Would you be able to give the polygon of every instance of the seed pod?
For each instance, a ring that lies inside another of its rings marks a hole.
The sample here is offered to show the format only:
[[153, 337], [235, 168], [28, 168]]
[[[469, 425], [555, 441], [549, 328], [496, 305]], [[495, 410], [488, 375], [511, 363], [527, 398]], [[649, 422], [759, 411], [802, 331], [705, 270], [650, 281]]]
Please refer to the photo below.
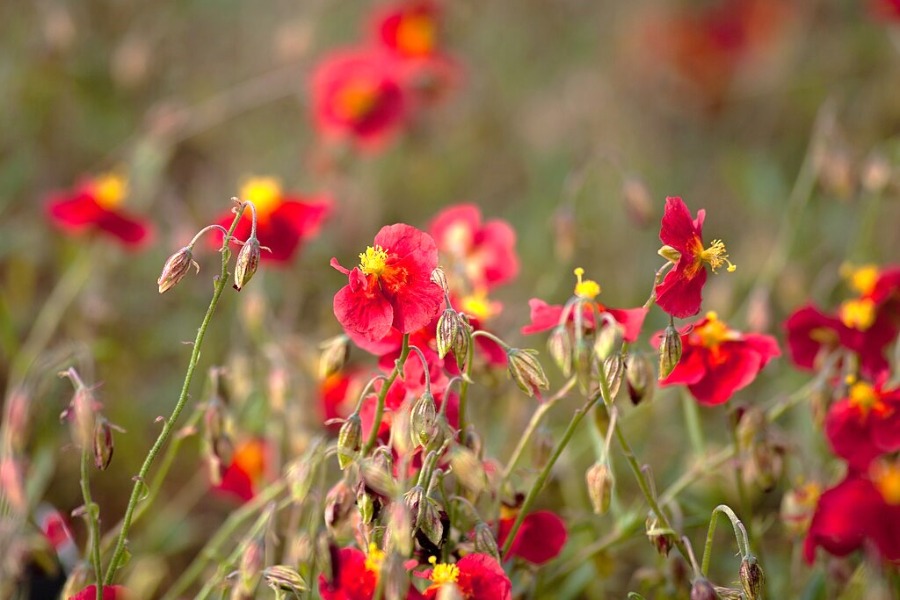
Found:
[[182, 248], [168, 258], [165, 263], [158, 281], [158, 290], [160, 295], [176, 285], [189, 271], [192, 265], [199, 274], [199, 264], [193, 260], [192, 249], [189, 245]]
[[764, 574], [756, 558], [752, 555], [744, 558], [741, 563], [739, 573], [741, 586], [746, 600], [757, 600], [763, 597], [764, 580], [765, 580]]
[[110, 463], [113, 455], [114, 445], [112, 433], [112, 429], [107, 419], [103, 417], [99, 417], [95, 423], [93, 439], [93, 453], [95, 466], [101, 470], [106, 470]]
[[565, 326], [557, 326], [552, 331], [548, 339], [548, 350], [550, 355], [564, 376], [568, 377], [571, 375], [574, 350], [571, 337]]
[[234, 277], [234, 289], [240, 291], [248, 283], [255, 273], [258, 267], [260, 259], [261, 249], [260, 243], [256, 237], [252, 237], [245, 242], [238, 255], [236, 262]]
[[646, 355], [631, 352], [627, 357], [625, 363], [627, 388], [629, 397], [634, 405], [638, 405], [645, 400], [649, 401], [652, 396], [655, 389], [653, 379], [653, 369]]
[[545, 389], [549, 387], [549, 383], [542, 367], [536, 356], [538, 352], [532, 349], [525, 349], [511, 348], [507, 352], [509, 374], [521, 390], [529, 396], [534, 396], [541, 388]]
[[361, 419], [358, 413], [353, 413], [343, 424], [339, 432], [337, 444], [337, 453], [340, 469], [344, 470], [354, 461], [361, 447], [362, 439], [362, 428]]
[[661, 343], [659, 347], [659, 380], [665, 379], [675, 368], [681, 359], [682, 353], [682, 342], [681, 337], [677, 330], [670, 324], [665, 329]]
[[320, 346], [321, 351], [319, 361], [318, 376], [320, 380], [324, 380], [340, 371], [346, 363], [349, 357], [350, 348], [349, 343], [349, 336], [342, 334], [324, 341]]
[[427, 446], [434, 436], [436, 427], [437, 413], [434, 397], [430, 391], [426, 391], [417, 399], [410, 412], [410, 433], [413, 446]]
[[608, 464], [604, 462], [596, 462], [586, 471], [586, 481], [588, 494], [595, 514], [602, 515], [608, 511], [611, 499], [611, 493], [614, 481]]

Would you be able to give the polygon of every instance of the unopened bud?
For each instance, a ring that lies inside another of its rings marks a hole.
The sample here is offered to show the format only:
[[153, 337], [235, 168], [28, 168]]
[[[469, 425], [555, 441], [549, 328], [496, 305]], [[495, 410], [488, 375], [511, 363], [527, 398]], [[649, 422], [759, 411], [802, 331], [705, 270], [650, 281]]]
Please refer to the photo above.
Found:
[[161, 294], [178, 284], [193, 266], [199, 274], [199, 264], [193, 260], [192, 247], [186, 246], [170, 256], [165, 263], [158, 281], [158, 291]]
[[460, 369], [464, 368], [470, 345], [470, 326], [462, 314], [451, 308], [447, 308], [438, 320], [436, 332], [436, 340], [439, 357], [443, 359], [449, 351], [453, 352], [457, 365]]
[[437, 414], [434, 396], [429, 391], [425, 391], [415, 402], [410, 412], [410, 429], [411, 439], [413, 446], [427, 446], [434, 436], [436, 427]]
[[406, 492], [403, 497], [404, 502], [409, 510], [412, 517], [411, 526], [414, 528], [419, 526], [418, 519], [420, 505], [425, 501], [425, 489], [420, 485], [416, 485]]
[[607, 463], [603, 462], [596, 462], [586, 471], [586, 481], [588, 494], [594, 513], [598, 515], [604, 515], [608, 510], [610, 505], [612, 488], [614, 483], [612, 473]]
[[416, 524], [417, 528], [426, 536], [431, 543], [438, 547], [441, 546], [445, 531], [440, 512], [434, 500], [425, 496], [419, 510], [419, 517]]
[[226, 424], [225, 407], [218, 397], [213, 397], [207, 404], [204, 414], [204, 435], [210, 451], [217, 461], [226, 465], [231, 464], [233, 455], [233, 444], [230, 437], [226, 432]]
[[680, 361], [682, 354], [682, 342], [681, 337], [677, 330], [670, 324], [665, 330], [659, 348], [659, 380], [663, 380], [670, 375]]
[[610, 397], [610, 401], [615, 400], [620, 389], [625, 374], [624, 361], [621, 355], [617, 353], [608, 357], [601, 365], [604, 372], [609, 390]]
[[439, 286], [446, 295], [450, 292], [445, 272], [442, 267], [436, 267], [432, 272], [430, 278], [431, 282]]
[[655, 387], [652, 365], [646, 355], [632, 352], [628, 356], [625, 362], [627, 388], [629, 397], [635, 406], [645, 400], [649, 401], [653, 394]]
[[366, 486], [376, 493], [386, 497], [393, 497], [397, 491], [398, 485], [392, 474], [392, 467], [389, 465], [385, 467], [383, 462], [373, 458], [365, 458], [360, 461], [360, 474]]
[[261, 247], [258, 239], [254, 236], [246, 241], [240, 251], [237, 258], [234, 276], [234, 289], [240, 291], [250, 280], [257, 270], [260, 261]]
[[341, 527], [347, 520], [355, 501], [355, 494], [344, 481], [340, 481], [331, 488], [326, 496], [324, 514], [325, 522], [328, 528], [333, 532]]
[[624, 329], [620, 324], [609, 318], [599, 329], [596, 335], [594, 346], [594, 353], [601, 361], [605, 360], [612, 355], [618, 353], [623, 342], [624, 334]]
[[552, 330], [548, 339], [548, 352], [564, 376], [567, 377], [571, 375], [574, 351], [572, 339], [566, 327], [564, 326], [557, 326]]
[[239, 578], [239, 582], [235, 589], [235, 597], [240, 598], [252, 598], [262, 575], [261, 571], [265, 561], [265, 544], [262, 536], [257, 536], [247, 542], [242, 555], [238, 570]]
[[113, 455], [114, 447], [112, 429], [108, 420], [103, 417], [99, 417], [95, 423], [93, 439], [93, 449], [94, 463], [97, 468], [101, 470], [106, 470], [110, 463]]
[[500, 562], [499, 548], [491, 527], [482, 521], [479, 521], [474, 528], [474, 546], [475, 552], [489, 555], [499, 562]]
[[365, 490], [364, 486], [361, 486], [357, 494], [357, 505], [362, 523], [367, 525], [371, 523], [374, 517], [375, 509], [375, 505], [372, 498]]
[[736, 426], [736, 439], [739, 451], [744, 452], [749, 451], [763, 435], [766, 425], [766, 417], [763, 411], [759, 408], [755, 406], [746, 406], [741, 408], [737, 416], [738, 418]]
[[337, 456], [341, 470], [346, 469], [356, 458], [361, 447], [362, 439], [362, 426], [361, 419], [358, 413], [353, 413], [343, 424], [339, 432], [337, 444]]
[[752, 555], [742, 559], [739, 572], [741, 587], [744, 593], [745, 600], [757, 600], [763, 598], [764, 588], [764, 574], [756, 558]]
[[263, 570], [263, 576], [266, 582], [276, 593], [280, 591], [292, 593], [296, 597], [300, 597], [302, 592], [308, 591], [309, 587], [305, 581], [295, 569], [285, 565], [274, 565]]
[[751, 455], [751, 459], [745, 472], [749, 478], [764, 491], [769, 491], [776, 485], [782, 474], [783, 468], [782, 449], [768, 442], [755, 444]]
[[690, 600], [718, 600], [719, 597], [712, 583], [708, 580], [704, 578], [699, 578], [693, 582], [690, 594]]
[[531, 349], [510, 348], [507, 352], [509, 374], [523, 392], [529, 396], [534, 396], [541, 388], [545, 389], [549, 387], [549, 383], [542, 367], [537, 358], [538, 351]]
[[645, 524], [646, 534], [649, 540], [661, 556], [666, 557], [669, 553], [674, 544], [675, 537], [674, 532], [670, 529], [662, 528], [656, 515], [652, 512], [646, 520]]
[[319, 358], [318, 373], [319, 380], [324, 380], [340, 371], [346, 363], [349, 357], [350, 346], [349, 345], [349, 339], [347, 335], [342, 334], [325, 341], [320, 345], [321, 353]]

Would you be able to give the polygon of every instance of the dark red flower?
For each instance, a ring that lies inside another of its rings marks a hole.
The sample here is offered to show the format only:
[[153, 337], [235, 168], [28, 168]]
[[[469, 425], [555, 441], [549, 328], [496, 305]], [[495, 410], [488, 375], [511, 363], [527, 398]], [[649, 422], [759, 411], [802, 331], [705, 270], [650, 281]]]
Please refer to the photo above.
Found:
[[349, 140], [362, 149], [375, 150], [384, 145], [399, 129], [406, 119], [407, 102], [395, 61], [385, 53], [372, 49], [358, 48], [335, 52], [323, 60], [313, 73], [311, 83], [312, 106], [315, 126], [327, 138]]
[[717, 405], [726, 402], [734, 393], [750, 384], [769, 361], [781, 354], [778, 345], [774, 337], [758, 334], [745, 334], [728, 328], [726, 324], [718, 319], [715, 313], [709, 312], [705, 318], [683, 328], [680, 332], [683, 347], [681, 359], [669, 376], [659, 382], [660, 386], [686, 385], [697, 401], [704, 405]]
[[813, 305], [808, 305], [798, 309], [788, 317], [784, 324], [786, 332], [789, 355], [794, 364], [801, 368], [811, 370], [818, 369], [821, 365], [822, 358], [840, 347], [843, 341], [848, 340], [848, 332], [839, 319], [826, 315]]
[[332, 577], [330, 582], [323, 573], [319, 577], [319, 592], [324, 600], [371, 600], [374, 595], [383, 558], [383, 553], [374, 548], [368, 556], [360, 550], [353, 548], [342, 548], [335, 553], [332, 558]]
[[[287, 263], [293, 259], [302, 242], [315, 236], [332, 209], [332, 201], [327, 196], [315, 196], [307, 198], [284, 194], [277, 179], [269, 177], [255, 177], [247, 180], [241, 189], [240, 200], [253, 202], [257, 216], [257, 235], [260, 245], [269, 249], [261, 252], [261, 260], [273, 263]], [[234, 233], [235, 238], [244, 241], [250, 237], [252, 225], [252, 214], [249, 206], [244, 212], [241, 222], [237, 226]], [[216, 222], [227, 230], [230, 226], [235, 216], [229, 211], [218, 218]], [[221, 246], [222, 234], [211, 236], [212, 244]]]
[[[115, 585], [111, 586], [103, 586], [102, 595], [103, 600], [126, 600], [129, 596], [127, 590], [124, 586]], [[97, 586], [93, 584], [88, 586], [74, 595], [70, 596], [68, 600], [96, 600]]]
[[883, 560], [900, 563], [900, 463], [879, 462], [874, 464], [869, 473], [851, 470], [843, 481], [821, 495], [804, 544], [804, 557], [811, 565], [815, 559], [816, 548], [821, 547], [834, 556], [844, 556], [859, 548], [869, 539]]
[[828, 411], [825, 423], [826, 434], [835, 454], [845, 459], [854, 469], [866, 469], [873, 460], [883, 454], [900, 450], [900, 388], [885, 389], [882, 383], [874, 385], [864, 381], [859, 381], [852, 384], [849, 388], [847, 397], [833, 404]]
[[223, 470], [220, 483], [213, 488], [218, 491], [234, 496], [246, 502], [254, 497], [257, 486], [264, 481], [271, 462], [269, 445], [265, 441], [258, 439], [252, 439], [237, 445], [234, 451], [231, 463]]
[[[509, 556], [516, 556], [537, 565], [541, 565], [556, 557], [561, 551], [567, 540], [567, 529], [563, 520], [555, 513], [545, 510], [539, 510], [527, 515], [523, 521], [509, 550]], [[499, 530], [497, 543], [501, 547], [505, 544], [517, 516], [513, 515], [501, 519], [499, 523]]]
[[443, 299], [443, 291], [430, 278], [438, 260], [436, 244], [431, 236], [405, 223], [383, 227], [375, 237], [373, 245], [360, 255], [360, 265], [351, 271], [343, 267], [333, 258], [330, 265], [349, 276], [349, 284], [338, 291], [334, 298], [334, 312], [341, 325], [349, 332], [371, 341], [377, 341], [385, 337], [393, 327], [402, 333], [411, 333], [425, 326], [437, 316]]
[[512, 600], [511, 582], [499, 563], [492, 557], [485, 554], [473, 553], [462, 557], [456, 564], [437, 564], [432, 560], [433, 568], [421, 574], [433, 582], [425, 592], [424, 597], [431, 600], [437, 597], [441, 587], [448, 585], [455, 586], [461, 597], [465, 600]]
[[136, 248], [144, 244], [151, 238], [153, 230], [151, 223], [121, 210], [121, 206], [128, 194], [127, 181], [121, 176], [109, 173], [85, 180], [78, 185], [71, 193], [53, 195], [46, 206], [47, 213], [54, 224], [67, 233], [78, 234], [90, 231], [97, 231], [116, 239], [127, 247]]
[[870, 13], [876, 18], [891, 21], [900, 21], [900, 0], [869, 0], [868, 4]]
[[702, 237], [702, 228], [705, 217], [705, 210], [699, 210], [696, 219], [692, 219], [689, 210], [680, 197], [667, 197], [659, 238], [664, 245], [658, 253], [673, 262], [674, 266], [655, 288], [656, 303], [667, 313], [677, 318], [685, 318], [697, 314], [700, 310], [702, 298], [702, 289], [707, 277], [705, 264], [709, 264], [712, 272], [726, 264], [729, 272], [736, 268], [728, 259], [724, 243], [720, 240], [714, 240], [709, 248], [704, 248]]

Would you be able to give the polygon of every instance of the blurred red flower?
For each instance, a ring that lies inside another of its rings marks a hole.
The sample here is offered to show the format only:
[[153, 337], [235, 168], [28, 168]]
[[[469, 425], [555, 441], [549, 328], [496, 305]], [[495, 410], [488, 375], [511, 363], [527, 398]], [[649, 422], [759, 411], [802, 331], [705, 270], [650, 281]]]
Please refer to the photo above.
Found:
[[430, 600], [437, 598], [442, 587], [448, 585], [454, 585], [460, 596], [465, 600], [512, 600], [511, 582], [499, 563], [492, 557], [485, 554], [473, 553], [462, 557], [456, 564], [433, 564], [433, 568], [425, 571], [421, 574], [433, 582], [425, 591], [424, 597]]
[[[240, 190], [240, 200], [253, 202], [257, 216], [257, 236], [261, 246], [267, 247], [270, 251], [262, 250], [260, 260], [272, 263], [287, 263], [293, 259], [302, 242], [315, 236], [332, 209], [332, 200], [325, 196], [315, 196], [307, 198], [284, 194], [277, 179], [269, 177], [253, 177], [246, 181]], [[252, 210], [248, 207], [244, 212], [241, 221], [235, 229], [234, 236], [241, 241], [247, 240], [251, 234], [252, 222]], [[235, 216], [230, 211], [217, 218], [217, 223], [228, 230]], [[222, 234], [209, 236], [215, 246], [221, 246]]]
[[[545, 510], [540, 510], [528, 514], [523, 521], [509, 550], [509, 556], [516, 556], [536, 565], [541, 565], [558, 556], [567, 541], [567, 529], [564, 521], [555, 513]], [[516, 518], [514, 514], [500, 519], [497, 543], [501, 547], [505, 544]]]
[[213, 488], [218, 491], [235, 496], [245, 502], [250, 500], [254, 497], [258, 485], [264, 481], [271, 459], [269, 455], [271, 450], [265, 441], [258, 439], [251, 439], [237, 445], [234, 451], [231, 463], [223, 470], [220, 483]]
[[[331, 556], [331, 565], [332, 576], [330, 581], [323, 573], [319, 575], [318, 590], [323, 600], [373, 600], [380, 575], [381, 566], [384, 559], [384, 553], [372, 544], [367, 554], [355, 548], [332, 549]], [[407, 595], [407, 600], [420, 600], [423, 596], [410, 584]]]
[[[534, 298], [529, 301], [531, 323], [521, 328], [521, 334], [533, 334], [549, 330], [559, 325], [564, 308], [560, 305], [550, 305], [541, 299]], [[623, 339], [628, 342], [633, 342], [638, 339], [648, 310], [644, 308], [626, 309], [617, 309], [609, 308], [598, 302], [594, 302], [597, 314], [608, 313], [623, 329]], [[584, 326], [589, 330], [594, 328], [595, 324], [594, 311], [589, 302], [582, 303], [583, 320]], [[574, 323], [575, 317], [575, 310], [570, 310], [567, 319], [567, 323]]]
[[[103, 586], [102, 595], [103, 600], [126, 600], [129, 596], [127, 590], [124, 586], [115, 585], [111, 586]], [[76, 594], [69, 597], [69, 600], [96, 600], [97, 586], [92, 584], [88, 586]]]
[[405, 122], [407, 113], [407, 101], [395, 62], [385, 53], [374, 49], [354, 48], [335, 52], [324, 59], [314, 71], [311, 81], [312, 107], [315, 125], [320, 132], [327, 138], [351, 141], [363, 150], [375, 150], [381, 147], [394, 135]]
[[689, 210], [680, 197], [667, 197], [659, 237], [664, 245], [658, 253], [674, 263], [674, 267], [668, 272], [662, 282], [655, 287], [656, 302], [662, 310], [676, 318], [687, 318], [700, 312], [703, 285], [708, 277], [704, 264], [709, 264], [713, 272], [727, 263], [727, 271], [732, 271], [736, 268], [728, 259], [724, 243], [720, 240], [714, 240], [709, 248], [704, 248], [702, 237], [702, 228], [705, 217], [705, 210], [699, 210], [696, 219], [692, 219]]
[[[659, 386], [686, 385], [696, 400], [703, 405], [717, 405], [726, 402], [737, 391], [749, 385], [768, 362], [781, 354], [776, 340], [771, 336], [759, 334], [746, 334], [731, 329], [711, 311], [704, 318], [680, 330], [683, 348], [681, 359], [673, 371], [664, 379], [659, 382]], [[661, 336], [657, 335], [657, 344]]]
[[873, 460], [883, 454], [900, 450], [900, 388], [885, 389], [882, 382], [874, 385], [864, 381], [858, 381], [849, 386], [848, 395], [831, 406], [826, 417], [825, 429], [828, 439], [835, 454], [848, 461], [851, 467], [857, 469], [866, 469]]
[[344, 268], [333, 258], [330, 265], [348, 276], [350, 282], [334, 296], [334, 313], [344, 329], [369, 341], [377, 341], [385, 337], [393, 327], [401, 333], [411, 333], [425, 326], [435, 318], [443, 300], [443, 290], [430, 279], [432, 271], [437, 267], [438, 253], [433, 237], [404, 223], [383, 227], [375, 237], [373, 245], [360, 255], [360, 265], [351, 270]]
[[869, 0], [869, 9], [872, 15], [877, 18], [896, 21], [900, 21], [900, 0]]
[[72, 192], [52, 195], [46, 207], [48, 216], [56, 226], [67, 233], [78, 234], [90, 231], [98, 231], [117, 240], [127, 247], [136, 248], [149, 241], [153, 232], [152, 224], [148, 221], [130, 214], [120, 209], [128, 194], [128, 184], [124, 177], [110, 172], [80, 182]]

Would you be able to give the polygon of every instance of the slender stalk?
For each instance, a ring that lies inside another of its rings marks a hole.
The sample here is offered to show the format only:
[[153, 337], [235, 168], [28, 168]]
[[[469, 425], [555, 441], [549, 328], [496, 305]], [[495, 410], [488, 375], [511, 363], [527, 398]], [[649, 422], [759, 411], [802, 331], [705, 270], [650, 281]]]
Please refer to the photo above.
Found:
[[227, 233], [223, 239], [221, 272], [215, 281], [213, 295], [192, 347], [192, 351], [181, 392], [178, 400], [169, 418], [164, 421], [162, 430], [147, 455], [136, 478], [115, 547], [104, 581], [104, 585], [110, 585], [114, 578], [120, 562], [123, 557], [127, 535], [129, 531], [137, 504], [141, 499], [142, 492], [146, 487], [145, 483], [151, 467], [156, 457], [171, 435], [178, 419], [187, 402], [194, 372], [199, 361], [200, 353], [207, 329], [223, 292], [228, 283], [228, 267], [230, 256], [229, 244], [236, 228], [241, 219], [247, 203], [242, 203], [235, 210], [235, 217]]
[[90, 560], [95, 573], [96, 589], [96, 600], [102, 600], [103, 587], [101, 584], [103, 577], [100, 549], [99, 522], [98, 510], [92, 499], [89, 482], [89, 466], [91, 449], [86, 442], [82, 447], [81, 460], [81, 478], [80, 482], [82, 494], [84, 501], [85, 517], [89, 534]]
[[713, 511], [710, 520], [704, 551], [701, 568], [701, 572], [704, 577], [708, 574], [708, 569], [711, 556], [712, 544], [717, 522], [717, 518], [720, 513], [726, 515], [731, 521], [739, 551], [742, 557], [747, 557], [749, 554], [749, 544], [746, 531], [743, 524], [730, 507], [726, 505], [718, 505]]
[[682, 387], [680, 393], [687, 432], [694, 454], [702, 457], [705, 453], [705, 447], [700, 420], [700, 414], [697, 404], [690, 395], [686, 387]]
[[360, 456], [366, 456], [374, 447], [378, 438], [378, 433], [383, 416], [386, 397], [388, 391], [402, 370], [410, 351], [409, 338], [409, 334], [404, 334], [402, 342], [401, 354], [395, 362], [394, 369], [385, 381], [378, 395], [377, 400], [376, 411], [369, 436], [361, 451]]

